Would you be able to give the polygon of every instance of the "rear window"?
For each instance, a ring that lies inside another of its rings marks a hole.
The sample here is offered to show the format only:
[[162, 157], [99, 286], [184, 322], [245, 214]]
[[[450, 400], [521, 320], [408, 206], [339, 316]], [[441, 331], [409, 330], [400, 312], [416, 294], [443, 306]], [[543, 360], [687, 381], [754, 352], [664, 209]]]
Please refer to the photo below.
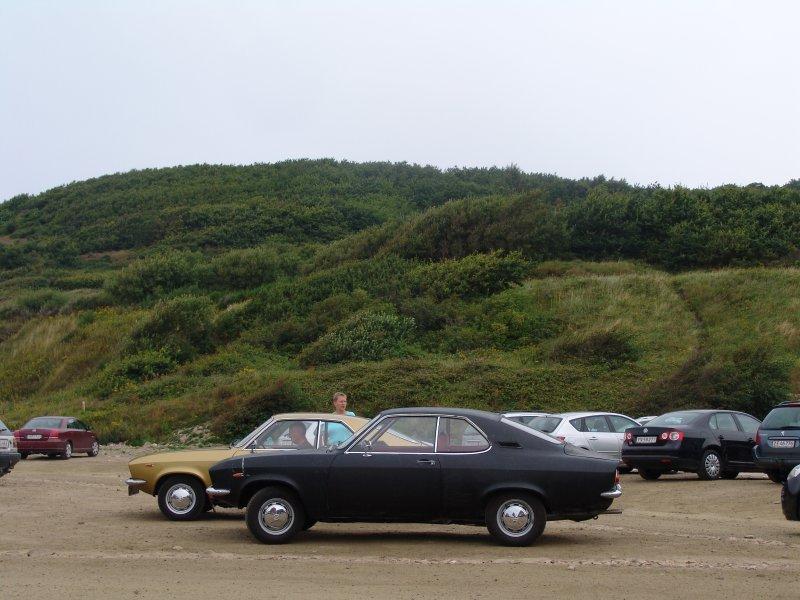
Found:
[[62, 419], [50, 417], [39, 417], [30, 420], [22, 427], [26, 429], [41, 428], [48, 428], [57, 429], [61, 427], [62, 423]]
[[762, 429], [800, 429], [800, 406], [787, 406], [773, 409], [764, 420], [761, 425]]
[[686, 425], [693, 423], [699, 416], [699, 413], [684, 411], [678, 411], [658, 416], [647, 423], [648, 426], [660, 427], [664, 427]]
[[552, 433], [558, 426], [561, 423], [562, 419], [558, 417], [546, 416], [540, 416], [532, 419], [527, 423], [525, 425], [531, 428], [544, 433]]

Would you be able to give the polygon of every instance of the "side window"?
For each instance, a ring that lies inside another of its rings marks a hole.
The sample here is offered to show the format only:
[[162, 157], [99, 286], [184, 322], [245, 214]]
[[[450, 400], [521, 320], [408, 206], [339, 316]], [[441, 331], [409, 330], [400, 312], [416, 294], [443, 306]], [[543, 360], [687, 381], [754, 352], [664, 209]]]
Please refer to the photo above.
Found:
[[714, 415], [716, 418], [717, 429], [721, 431], [738, 431], [738, 428], [736, 424], [732, 415], [728, 413], [718, 413]]
[[316, 447], [316, 438], [319, 421], [284, 420], [275, 422], [264, 431], [260, 435], [251, 445], [256, 449], [307, 449]]
[[758, 429], [760, 425], [759, 421], [751, 417], [737, 413], [736, 418], [739, 422], [743, 431], [747, 433], [755, 433]]
[[621, 416], [615, 415], [607, 415], [607, 419], [608, 419], [611, 425], [611, 431], [619, 433], [624, 433], [627, 428], [634, 427], [638, 427], [638, 424], [632, 420], [626, 418]]
[[430, 453], [434, 451], [437, 418], [428, 416], [396, 416], [384, 419], [375, 425], [364, 437], [362, 443], [369, 442], [372, 453], [389, 452]]
[[69, 420], [67, 423], [67, 429], [74, 430], [79, 430], [80, 428], [78, 422], [74, 420]]
[[714, 430], [718, 430], [718, 426], [717, 421], [716, 414], [713, 414], [709, 419], [709, 427]]
[[439, 427], [437, 435], [437, 452], [448, 453], [473, 452], [479, 452], [488, 449], [490, 445], [487, 439], [474, 426], [464, 419], [443, 417], [439, 422]]
[[603, 414], [598, 416], [591, 416], [583, 418], [585, 425], [585, 431], [593, 433], [600, 432], [610, 432], [610, 428]]
[[587, 431], [585, 427], [584, 419], [582, 418], [578, 418], [576, 419], [571, 419], [570, 424], [578, 431], [583, 432]]
[[324, 448], [332, 445], [336, 445], [348, 439], [352, 435], [352, 431], [345, 425], [339, 422], [324, 422], [321, 443], [321, 447]]

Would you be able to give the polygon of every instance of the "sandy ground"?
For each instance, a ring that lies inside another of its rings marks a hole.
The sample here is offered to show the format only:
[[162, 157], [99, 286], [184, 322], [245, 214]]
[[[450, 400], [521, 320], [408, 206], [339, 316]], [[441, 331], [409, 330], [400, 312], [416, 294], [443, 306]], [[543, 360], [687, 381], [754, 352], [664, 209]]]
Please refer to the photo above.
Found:
[[744, 476], [734, 481], [700, 482], [693, 476], [673, 476], [647, 483], [634, 474], [623, 477], [624, 496], [613, 505], [625, 514], [583, 523], [558, 522], [549, 524], [538, 544], [529, 548], [507, 548], [494, 545], [484, 528], [455, 526], [319, 524], [288, 545], [270, 547], [253, 542], [238, 511], [216, 512], [192, 523], [173, 523], [161, 518], [154, 498], [143, 494], [128, 498], [123, 481], [129, 456], [117, 449], [93, 459], [80, 457], [67, 461], [31, 457], [0, 481], [0, 598], [59, 597], [90, 599], [101, 598], [351, 598], [355, 596], [403, 598], [676, 598], [797, 598], [800, 573], [800, 523], [784, 521], [779, 504], [780, 487], [759, 476]]

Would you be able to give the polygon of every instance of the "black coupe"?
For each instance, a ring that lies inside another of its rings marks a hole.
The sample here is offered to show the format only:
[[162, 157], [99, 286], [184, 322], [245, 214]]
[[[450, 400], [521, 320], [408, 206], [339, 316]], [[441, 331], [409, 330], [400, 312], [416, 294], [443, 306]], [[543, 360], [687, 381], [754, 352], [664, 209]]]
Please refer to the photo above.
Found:
[[352, 438], [326, 450], [304, 450], [267, 455], [253, 454], [222, 461], [209, 469], [213, 485], [206, 490], [218, 505], [247, 508], [246, 520], [251, 533], [264, 543], [283, 543], [318, 521], [337, 522], [413, 522], [485, 525], [496, 539], [507, 545], [527, 546], [540, 536], [548, 519], [586, 520], [608, 512], [614, 498], [621, 496], [616, 460], [569, 445], [494, 413], [456, 409], [419, 408], [389, 410], [381, 413]]
[[636, 468], [643, 479], [658, 479], [663, 473], [679, 471], [696, 472], [701, 479], [734, 479], [742, 471], [759, 471], [751, 454], [760, 422], [750, 415], [734, 411], [716, 410], [686, 410], [664, 414], [650, 421], [644, 426], [627, 428], [621, 454], [622, 461], [631, 468]]

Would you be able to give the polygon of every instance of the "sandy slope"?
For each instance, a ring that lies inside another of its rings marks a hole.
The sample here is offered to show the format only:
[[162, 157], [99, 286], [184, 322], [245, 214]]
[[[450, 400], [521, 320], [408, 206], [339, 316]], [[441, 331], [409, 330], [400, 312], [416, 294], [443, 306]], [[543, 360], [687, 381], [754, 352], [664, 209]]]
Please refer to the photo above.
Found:
[[319, 597], [468, 598], [577, 597], [606, 598], [681, 597], [728, 598], [796, 598], [800, 564], [800, 523], [785, 522], [779, 509], [779, 487], [756, 475], [734, 481], [702, 482], [691, 476], [674, 476], [658, 482], [645, 482], [635, 475], [623, 477], [624, 497], [614, 505], [626, 513], [586, 523], [551, 523], [538, 545], [523, 550], [495, 546], [483, 528], [452, 526], [319, 524], [288, 546], [270, 547], [254, 543], [236, 510], [217, 513], [193, 523], [173, 523], [162, 519], [153, 498], [142, 494], [128, 499], [123, 482], [128, 456], [116, 450], [93, 459], [79, 457], [68, 461], [31, 458], [0, 482], [0, 598], [13, 597], [128, 598], [292, 598]]

